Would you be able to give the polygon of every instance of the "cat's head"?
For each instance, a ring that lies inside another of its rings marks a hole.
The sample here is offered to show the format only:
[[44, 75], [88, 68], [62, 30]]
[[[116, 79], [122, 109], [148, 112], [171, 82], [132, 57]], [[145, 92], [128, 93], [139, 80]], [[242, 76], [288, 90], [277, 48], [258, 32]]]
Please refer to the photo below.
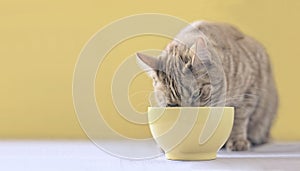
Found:
[[[209, 59], [198, 57], [195, 52], [203, 51], [206, 46], [203, 40], [201, 39], [190, 48], [180, 43], [175, 41], [168, 45], [168, 47], [158, 57], [154, 57], [139, 53], [137, 53], [137, 58], [138, 62], [149, 75], [153, 79], [153, 83], [156, 100], [159, 106], [167, 106], [171, 107], [182, 106], [205, 106], [209, 103], [211, 95], [211, 88], [209, 76], [207, 72], [207, 66], [209, 66]], [[196, 53], [201, 55], [204, 53]]]

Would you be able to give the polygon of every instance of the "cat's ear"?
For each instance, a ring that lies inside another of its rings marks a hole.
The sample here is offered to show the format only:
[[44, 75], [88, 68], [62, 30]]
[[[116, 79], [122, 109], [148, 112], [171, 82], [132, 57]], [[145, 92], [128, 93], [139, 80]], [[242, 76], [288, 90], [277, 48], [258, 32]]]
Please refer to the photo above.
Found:
[[208, 66], [211, 62], [210, 52], [208, 50], [207, 46], [207, 42], [205, 38], [201, 37], [199, 37], [195, 43], [194, 43], [190, 49], [191, 50], [193, 51], [195, 55], [193, 56], [192, 61], [192, 66], [196, 67], [197, 66], [202, 63], [203, 64], [207, 64]]
[[144, 70], [149, 73], [149, 72], [158, 70], [158, 59], [154, 57], [150, 56], [140, 53], [136, 53], [137, 58], [137, 62], [143, 70]]
[[207, 42], [204, 37], [200, 36], [199, 36], [196, 41], [192, 46], [190, 49], [194, 50], [196, 52], [197, 50], [200, 51], [207, 48]]

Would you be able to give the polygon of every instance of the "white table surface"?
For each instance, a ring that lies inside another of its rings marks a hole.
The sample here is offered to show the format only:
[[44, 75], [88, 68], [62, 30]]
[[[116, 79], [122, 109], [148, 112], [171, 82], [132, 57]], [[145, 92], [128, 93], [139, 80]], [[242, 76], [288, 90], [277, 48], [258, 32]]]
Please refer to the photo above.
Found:
[[[89, 141], [14, 141], [2, 140], [0, 143], [0, 171], [61, 171], [82, 171], [126, 170], [137, 170], [141, 171], [152, 170], [202, 170], [284, 170], [300, 170], [300, 142], [278, 143], [272, 143], [256, 148], [249, 152], [232, 152], [220, 151], [216, 160], [206, 161], [173, 161], [165, 159], [163, 155], [152, 159], [142, 160], [134, 160], [124, 159], [112, 156], [101, 150], [94, 144]], [[107, 142], [130, 150], [130, 145], [119, 142]]]

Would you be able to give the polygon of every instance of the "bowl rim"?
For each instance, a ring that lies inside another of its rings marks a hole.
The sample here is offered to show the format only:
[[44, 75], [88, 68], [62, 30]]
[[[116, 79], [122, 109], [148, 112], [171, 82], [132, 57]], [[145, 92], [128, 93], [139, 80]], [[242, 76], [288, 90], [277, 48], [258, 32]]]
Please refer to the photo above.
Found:
[[224, 106], [225, 107], [217, 106], [215, 107], [148, 107], [148, 111], [150, 109], [165, 109], [169, 110], [176, 109], [212, 109], [210, 108], [219, 109], [234, 109], [234, 107]]

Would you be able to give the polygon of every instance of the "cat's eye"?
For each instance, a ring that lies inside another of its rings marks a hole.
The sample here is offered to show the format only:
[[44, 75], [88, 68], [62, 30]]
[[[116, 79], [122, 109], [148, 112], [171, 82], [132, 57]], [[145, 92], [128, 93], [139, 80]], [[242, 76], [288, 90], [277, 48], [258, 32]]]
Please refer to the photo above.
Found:
[[167, 104], [166, 107], [178, 107], [180, 105], [176, 104]]
[[197, 99], [200, 95], [201, 97], [202, 89], [201, 87], [200, 90], [197, 90], [193, 92], [192, 97], [193, 100]]

